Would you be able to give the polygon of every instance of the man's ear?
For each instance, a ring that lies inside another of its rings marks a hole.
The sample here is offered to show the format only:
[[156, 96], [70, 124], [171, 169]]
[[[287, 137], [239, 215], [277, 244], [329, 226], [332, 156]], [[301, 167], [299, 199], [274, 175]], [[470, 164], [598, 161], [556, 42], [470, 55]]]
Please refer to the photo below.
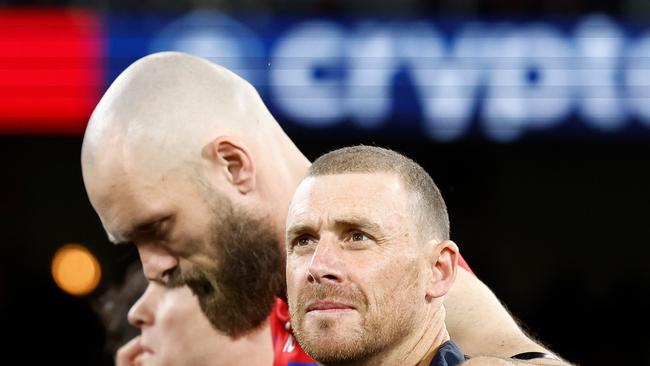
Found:
[[458, 256], [458, 248], [456, 244], [449, 240], [444, 240], [440, 242], [433, 241], [427, 244], [432, 246], [429, 257], [431, 269], [431, 275], [430, 282], [427, 289], [426, 298], [429, 301], [444, 296], [452, 286], [456, 276]]
[[223, 173], [228, 182], [229, 182], [238, 189], [240, 193], [246, 194], [254, 190], [256, 185], [255, 176], [255, 166], [253, 162], [252, 155], [246, 146], [235, 138], [227, 136], [222, 136], [217, 138], [207, 145], [203, 150], [203, 155], [209, 159], [219, 171]]

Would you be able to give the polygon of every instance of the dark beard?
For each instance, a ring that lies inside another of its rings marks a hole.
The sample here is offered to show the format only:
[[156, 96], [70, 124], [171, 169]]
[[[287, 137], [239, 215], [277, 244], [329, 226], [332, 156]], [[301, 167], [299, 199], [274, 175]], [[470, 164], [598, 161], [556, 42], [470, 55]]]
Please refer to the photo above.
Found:
[[271, 311], [275, 301], [274, 296], [285, 293], [284, 258], [274, 232], [270, 224], [238, 210], [225, 198], [219, 197], [217, 206], [220, 212], [215, 214], [216, 221], [213, 227], [214, 234], [211, 243], [216, 250], [215, 266], [208, 268], [196, 265], [181, 274], [178, 266], [169, 277], [169, 286], [178, 286], [187, 285], [198, 298], [201, 309], [214, 328], [232, 337], [238, 337], [258, 327], [264, 323]]

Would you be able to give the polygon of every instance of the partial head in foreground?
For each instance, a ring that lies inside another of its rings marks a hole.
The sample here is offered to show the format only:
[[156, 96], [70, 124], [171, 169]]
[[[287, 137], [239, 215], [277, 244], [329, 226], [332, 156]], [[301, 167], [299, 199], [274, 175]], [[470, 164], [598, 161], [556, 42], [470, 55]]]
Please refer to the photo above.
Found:
[[85, 133], [81, 157], [84, 182], [89, 197], [111, 241], [118, 243], [132, 242], [138, 247], [146, 278], [173, 286], [188, 285], [198, 296], [201, 307], [215, 328], [231, 335], [241, 334], [263, 324], [277, 295], [284, 293], [283, 249], [284, 219], [296, 178], [303, 175], [308, 163], [270, 114], [254, 88], [247, 82], [228, 70], [203, 59], [179, 53], [166, 52], [148, 56], [129, 66], [112, 84], [94, 110]]
[[204, 366], [220, 366], [240, 364], [270, 364], [272, 360], [272, 350], [269, 340], [270, 334], [268, 329], [258, 332], [252, 332], [244, 337], [233, 338], [215, 330], [200, 309], [197, 299], [187, 287], [168, 288], [157, 282], [150, 282], [128, 314], [128, 321], [140, 330], [141, 334], [120, 350], [117, 356], [118, 361], [126, 361], [130, 364], [146, 366], [170, 366], [181, 365]]
[[449, 240], [449, 223], [444, 201], [430, 176], [415, 162], [395, 152], [377, 147], [356, 146], [330, 152], [316, 160], [293, 197], [287, 220], [287, 289], [293, 329], [299, 342], [309, 355], [324, 365], [417, 363], [433, 348], [447, 340], [442, 300], [455, 278], [458, 248]]
[[138, 334], [138, 330], [128, 322], [126, 315], [130, 308], [138, 299], [147, 287], [147, 282], [142, 272], [141, 265], [138, 260], [128, 265], [124, 280], [121, 284], [117, 284], [112, 286], [93, 303], [93, 306], [100, 317], [105, 328], [106, 339], [105, 344], [105, 349], [109, 355], [114, 355], [118, 348], [133, 338]]

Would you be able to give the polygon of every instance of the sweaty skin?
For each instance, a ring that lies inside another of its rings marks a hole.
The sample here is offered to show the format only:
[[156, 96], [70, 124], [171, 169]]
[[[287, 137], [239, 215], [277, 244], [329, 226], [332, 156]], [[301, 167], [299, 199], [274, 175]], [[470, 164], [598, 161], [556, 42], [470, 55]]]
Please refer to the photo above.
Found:
[[[287, 136], [269, 112], [253, 87], [235, 74], [206, 60], [178, 53], [164, 52], [145, 57], [129, 67], [115, 80], [94, 111], [86, 131], [82, 151], [82, 170], [87, 193], [111, 241], [116, 242], [134, 242], [138, 248], [148, 279], [164, 281], [167, 272], [177, 267], [184, 270], [197, 265], [210, 265], [214, 259], [212, 249], [205, 245], [210, 207], [201, 193], [201, 186], [207, 186], [271, 225], [277, 237], [278, 250], [284, 252], [284, 224], [292, 194], [306, 173], [310, 163]], [[546, 350], [525, 335], [491, 291], [476, 277], [460, 269], [455, 283], [445, 300], [447, 327], [451, 336], [466, 353], [506, 357], [522, 352]]]

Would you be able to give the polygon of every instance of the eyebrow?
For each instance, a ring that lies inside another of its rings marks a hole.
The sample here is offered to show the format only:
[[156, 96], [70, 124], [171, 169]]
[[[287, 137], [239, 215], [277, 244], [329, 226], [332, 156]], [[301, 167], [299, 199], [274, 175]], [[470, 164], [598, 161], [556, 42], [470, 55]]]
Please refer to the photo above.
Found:
[[360, 216], [354, 215], [335, 219], [333, 224], [337, 227], [343, 227], [348, 228], [353, 227], [362, 229], [370, 231], [381, 231], [381, 227], [377, 224], [364, 217]]
[[[147, 218], [147, 219], [133, 225], [123, 233], [120, 237], [123, 238], [131, 238], [138, 235], [150, 235], [157, 230], [158, 226], [164, 221], [170, 218], [172, 215], [154, 215]], [[111, 235], [109, 236], [113, 238], [112, 242], [116, 245], [120, 245], [127, 244], [131, 243], [131, 240], [122, 240], [118, 241]]]
[[287, 238], [297, 236], [306, 233], [313, 233], [314, 231], [313, 226], [305, 223], [301, 223], [294, 225], [290, 226], [290, 227], [287, 232]]
[[[370, 231], [382, 231], [380, 226], [364, 217], [355, 215], [354, 215], [337, 218], [333, 221], [335, 227], [342, 228], [357, 228]], [[287, 232], [287, 238], [293, 237], [302, 234], [315, 232], [314, 225], [306, 223], [300, 223], [291, 226]]]

